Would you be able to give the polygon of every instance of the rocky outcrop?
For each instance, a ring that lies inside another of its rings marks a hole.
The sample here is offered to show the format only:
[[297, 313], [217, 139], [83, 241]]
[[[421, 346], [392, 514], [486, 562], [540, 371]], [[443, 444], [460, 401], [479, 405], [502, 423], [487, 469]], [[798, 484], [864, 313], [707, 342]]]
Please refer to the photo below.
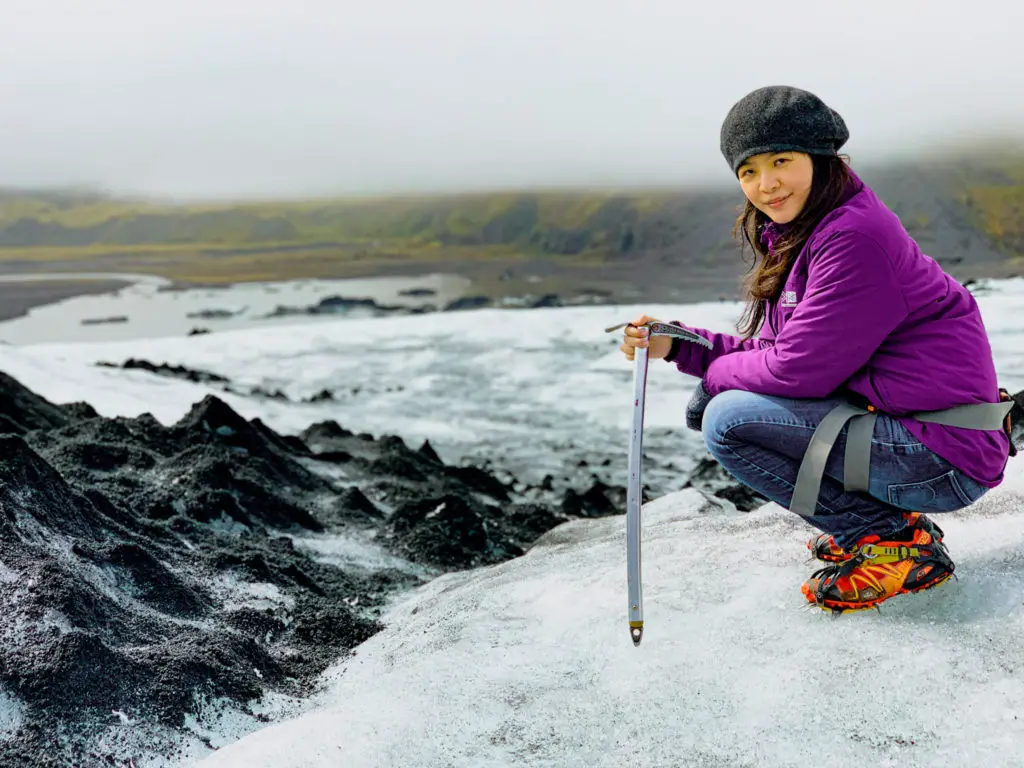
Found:
[[[132, 757], [117, 746], [121, 737], [141, 748], [138, 735], [158, 726], [180, 729], [202, 700], [222, 698], [241, 706], [271, 690], [301, 697], [319, 672], [378, 630], [377, 613], [385, 597], [444, 571], [497, 562], [521, 554], [537, 536], [571, 517], [556, 504], [518, 499], [508, 483], [477, 467], [446, 465], [427, 443], [413, 451], [399, 437], [352, 434], [331, 421], [312, 426], [301, 436], [280, 435], [258, 420], [246, 420], [215, 396], [206, 396], [176, 423], [165, 427], [148, 414], [133, 418], [104, 418], [85, 403], [56, 406], [0, 373], [0, 592], [7, 608], [1, 618], [0, 683], [22, 711], [21, 727], [0, 746], [0, 765], [95, 765]], [[301, 542], [362, 535], [406, 567], [332, 563]]]

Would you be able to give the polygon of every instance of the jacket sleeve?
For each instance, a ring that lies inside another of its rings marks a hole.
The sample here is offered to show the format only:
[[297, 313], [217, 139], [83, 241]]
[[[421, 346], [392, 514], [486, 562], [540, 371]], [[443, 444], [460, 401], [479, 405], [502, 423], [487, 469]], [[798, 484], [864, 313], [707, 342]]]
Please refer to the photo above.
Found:
[[795, 398], [823, 398], [832, 394], [868, 361], [885, 339], [908, 316], [908, 309], [889, 256], [873, 239], [859, 232], [841, 231], [830, 237], [818, 247], [809, 261], [807, 286], [803, 297], [770, 348], [739, 352], [714, 359], [703, 378], [706, 389], [712, 396], [731, 389]]
[[699, 344], [681, 341], [676, 346], [676, 353], [665, 358], [667, 362], [674, 363], [679, 371], [699, 378], [703, 377], [709, 365], [719, 357], [741, 351], [754, 350], [770, 346], [772, 342], [755, 338], [744, 340], [735, 335], [715, 332], [689, 326], [681, 322], [673, 320], [671, 322], [707, 339], [713, 344], [711, 349]]

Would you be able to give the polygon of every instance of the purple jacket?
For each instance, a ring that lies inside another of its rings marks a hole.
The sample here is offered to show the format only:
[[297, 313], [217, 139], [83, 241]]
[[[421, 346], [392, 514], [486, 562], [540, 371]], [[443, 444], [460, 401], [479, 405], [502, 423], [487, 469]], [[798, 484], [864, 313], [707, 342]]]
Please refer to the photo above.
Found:
[[[943, 409], [964, 404], [999, 401], [994, 361], [979, 309], [972, 295], [919, 248], [898, 219], [856, 175], [843, 203], [822, 220], [797, 258], [778, 301], [768, 306], [760, 337], [743, 342], [738, 337], [685, 326], [711, 340], [713, 349], [683, 342], [672, 361], [680, 371], [702, 378], [711, 396], [733, 389], [800, 399], [823, 398], [840, 395], [843, 388], [863, 396], [882, 411], [897, 416], [914, 411]], [[929, 449], [987, 487], [1001, 483], [1009, 449], [1006, 433], [963, 429], [900, 419], [909, 431]]]

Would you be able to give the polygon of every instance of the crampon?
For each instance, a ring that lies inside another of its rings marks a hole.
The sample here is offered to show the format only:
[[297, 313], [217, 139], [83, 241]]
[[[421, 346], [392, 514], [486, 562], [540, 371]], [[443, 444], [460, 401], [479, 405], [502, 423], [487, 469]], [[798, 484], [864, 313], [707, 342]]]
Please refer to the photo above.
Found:
[[[824, 562], [839, 563], [848, 561], [857, 554], [857, 546], [847, 549], [843, 549], [836, 544], [832, 535], [823, 532], [815, 538], [808, 540], [807, 547], [811, 553], [813, 558]], [[935, 541], [942, 542], [944, 535], [942, 529], [929, 519], [919, 512], [903, 513], [904, 519], [910, 528], [921, 528], [929, 533]]]
[[898, 595], [921, 591], [942, 584], [953, 575], [955, 567], [944, 544], [921, 525], [916, 523], [890, 539], [882, 540], [877, 536], [869, 536], [857, 542], [855, 553], [844, 561], [827, 566], [815, 572], [802, 586], [802, 591], [809, 603], [835, 614], [875, 608], [885, 601]]

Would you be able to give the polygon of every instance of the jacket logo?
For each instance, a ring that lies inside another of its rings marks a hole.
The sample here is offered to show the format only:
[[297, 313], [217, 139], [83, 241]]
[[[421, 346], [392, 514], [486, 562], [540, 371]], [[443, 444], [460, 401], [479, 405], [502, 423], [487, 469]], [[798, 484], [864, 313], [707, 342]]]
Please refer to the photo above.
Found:
[[793, 307], [797, 306], [798, 300], [796, 291], [784, 291], [781, 298], [780, 306], [785, 307]]

